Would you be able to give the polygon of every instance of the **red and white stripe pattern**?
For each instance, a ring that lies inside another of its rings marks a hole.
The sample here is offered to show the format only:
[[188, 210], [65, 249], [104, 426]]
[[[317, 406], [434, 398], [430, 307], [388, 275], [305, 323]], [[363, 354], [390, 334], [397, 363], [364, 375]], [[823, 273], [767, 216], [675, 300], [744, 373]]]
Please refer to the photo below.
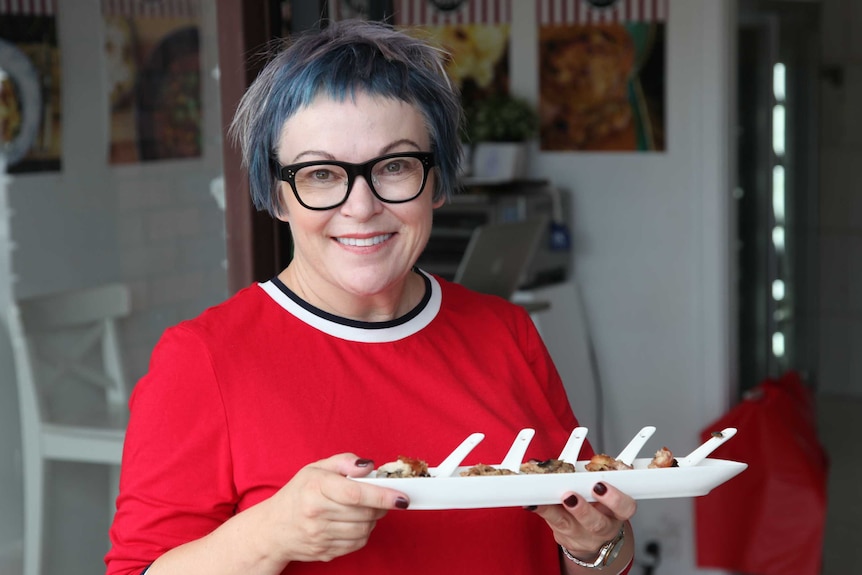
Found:
[[586, 0], [537, 0], [537, 20], [540, 26], [557, 25], [583, 25], [610, 24], [628, 22], [665, 22], [668, 17], [668, 0], [617, 0], [612, 6], [603, 8], [594, 7]]
[[0, 0], [0, 14], [15, 14], [33, 16], [53, 16], [56, 12], [56, 4], [58, 0]]
[[466, 0], [456, 9], [449, 11], [438, 10], [429, 0], [394, 0], [394, 17], [397, 24], [403, 26], [434, 26], [480, 24], [494, 25], [509, 24], [512, 20], [512, 0]]
[[199, 0], [102, 0], [102, 10], [103, 16], [139, 17], [148, 18], [196, 18], [199, 14]]

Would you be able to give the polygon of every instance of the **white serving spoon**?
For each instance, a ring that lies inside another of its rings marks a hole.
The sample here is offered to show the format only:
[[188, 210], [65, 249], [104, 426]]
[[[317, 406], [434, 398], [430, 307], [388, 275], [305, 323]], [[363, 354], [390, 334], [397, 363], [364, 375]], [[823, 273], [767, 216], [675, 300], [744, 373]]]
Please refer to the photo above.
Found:
[[676, 459], [679, 467], [685, 467], [696, 466], [718, 447], [736, 434], [737, 428], [726, 428], [719, 432], [713, 432], [711, 437], [699, 447], [685, 457]]
[[588, 432], [588, 428], [584, 427], [576, 427], [572, 432], [558, 458], [559, 460], [574, 464], [577, 462], [577, 458], [579, 454]]
[[507, 469], [516, 473], [519, 472], [524, 455], [535, 433], [535, 429], [530, 428], [521, 429], [516, 437], [508, 452], [501, 463], [500, 468]]
[[474, 433], [469, 436], [445, 458], [435, 470], [434, 477], [450, 477], [454, 473], [461, 463], [477, 444], [478, 445], [485, 437], [483, 433]]
[[649, 438], [653, 435], [656, 430], [655, 426], [647, 426], [642, 428], [616, 458], [617, 460], [621, 461], [627, 465], [631, 466], [635, 458]]

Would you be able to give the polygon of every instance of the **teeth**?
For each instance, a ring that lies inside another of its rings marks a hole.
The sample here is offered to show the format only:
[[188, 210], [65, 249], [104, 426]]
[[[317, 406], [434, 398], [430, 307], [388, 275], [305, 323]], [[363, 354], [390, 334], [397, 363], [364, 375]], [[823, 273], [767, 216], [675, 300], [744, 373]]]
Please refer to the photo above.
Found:
[[363, 239], [353, 238], [337, 238], [337, 241], [342, 244], [350, 246], [365, 247], [376, 245], [390, 238], [393, 234], [385, 234], [383, 235]]

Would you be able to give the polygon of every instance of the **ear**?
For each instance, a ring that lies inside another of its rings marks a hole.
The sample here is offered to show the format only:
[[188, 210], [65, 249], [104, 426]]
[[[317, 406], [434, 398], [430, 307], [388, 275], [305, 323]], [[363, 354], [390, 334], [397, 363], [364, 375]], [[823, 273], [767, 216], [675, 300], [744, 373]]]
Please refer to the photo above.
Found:
[[435, 200], [432, 204], [432, 208], [435, 209], [442, 207], [446, 202], [446, 197], [439, 198], [441, 199]]
[[280, 185], [278, 201], [278, 205], [276, 206], [276, 210], [275, 217], [279, 220], [285, 223], [289, 223], [289, 211], [287, 207], [287, 203], [284, 199], [283, 193], [286, 183], [282, 182]]
[[289, 214], [287, 208], [283, 206], [279, 206], [275, 214], [275, 218], [285, 223], [289, 224], [290, 222]]
[[286, 208], [280, 207], [275, 215], [276, 219], [288, 224], [290, 223], [289, 216], [288, 212], [287, 212]]

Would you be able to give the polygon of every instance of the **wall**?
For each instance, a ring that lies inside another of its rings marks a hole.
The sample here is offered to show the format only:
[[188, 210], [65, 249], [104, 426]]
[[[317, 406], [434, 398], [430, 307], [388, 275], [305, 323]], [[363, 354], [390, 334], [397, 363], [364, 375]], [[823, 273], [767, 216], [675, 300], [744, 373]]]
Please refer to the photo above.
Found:
[[821, 82], [821, 111], [822, 122], [820, 160], [822, 165], [820, 183], [820, 263], [819, 348], [820, 352], [818, 384], [822, 393], [862, 397], [862, 311], [862, 181], [859, 177], [859, 165], [862, 158], [862, 79], [862, 4], [854, 0], [823, 0], [822, 46], [823, 67], [839, 71], [840, 80], [834, 83], [825, 79]]
[[[729, 144], [733, 124], [735, 3], [710, 0], [671, 0], [669, 8], [667, 68], [667, 153], [655, 154], [533, 153], [530, 171], [571, 191], [574, 240], [573, 271], [583, 293], [587, 317], [597, 352], [598, 370], [605, 389], [608, 430], [602, 449], [617, 452], [644, 425], [655, 425], [658, 431], [642, 453], [667, 445], [682, 454], [698, 445], [698, 432], [726, 409], [736, 381], [734, 350], [731, 345], [734, 303], [730, 249], [733, 225], [729, 203], [735, 169]], [[635, 524], [639, 541], [658, 540], [662, 548], [661, 575], [694, 574], [693, 512], [690, 498], [641, 502]], [[511, 53], [513, 90], [536, 99], [536, 26], [532, 3], [515, 2]], [[578, 397], [572, 400], [578, 412]]]
[[[201, 2], [202, 83], [205, 139], [202, 158], [120, 166], [107, 165], [108, 120], [102, 48], [103, 35], [99, 0], [87, 0], [74, 3], [58, 3], [57, 23], [62, 65], [63, 139], [63, 168], [60, 173], [32, 174], [9, 177], [6, 190], [10, 234], [16, 248], [8, 251], [0, 223], [0, 264], [8, 263], [12, 273], [0, 268], [0, 296], [25, 297], [113, 281], [126, 281], [133, 289], [133, 315], [121, 327], [129, 379], [133, 382], [145, 372], [150, 351], [164, 328], [196, 314], [227, 296], [223, 215], [209, 188], [221, 176], [221, 136], [217, 64], [216, 14], [213, 2]], [[49, 495], [55, 503], [48, 515], [51, 544], [45, 572], [102, 572], [102, 556], [107, 549], [107, 478], [102, 468], [56, 464], [49, 482]], [[0, 575], [4, 575], [3, 550], [14, 547], [22, 532], [20, 466], [3, 463], [0, 472]], [[4, 417], [7, 407], [16, 406], [13, 374], [0, 337], [0, 461], [18, 462], [20, 453], [17, 417]], [[8, 215], [0, 201], [0, 222]]]

